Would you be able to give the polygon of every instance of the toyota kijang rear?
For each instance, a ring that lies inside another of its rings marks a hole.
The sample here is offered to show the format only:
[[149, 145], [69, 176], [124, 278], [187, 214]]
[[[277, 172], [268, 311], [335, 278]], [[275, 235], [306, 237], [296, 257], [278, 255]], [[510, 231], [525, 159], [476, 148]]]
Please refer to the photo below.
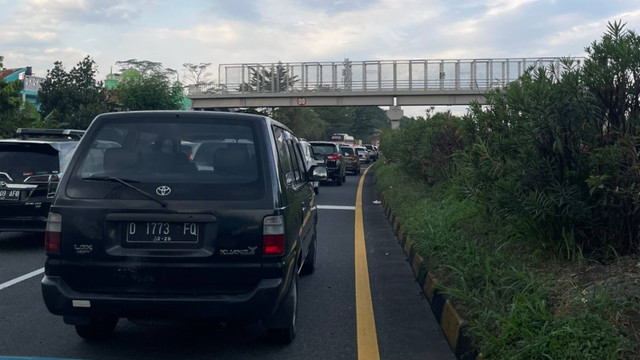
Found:
[[[79, 146], [61, 183], [49, 216], [45, 235], [47, 257], [42, 288], [44, 300], [51, 313], [64, 316], [65, 322], [74, 324], [83, 337], [96, 326], [83, 328], [101, 319], [134, 318], [229, 318], [262, 319], [273, 314], [287, 295], [290, 278], [296, 273], [296, 255], [292, 248], [291, 229], [282, 205], [268, 124], [253, 117], [229, 114], [212, 116], [205, 113], [146, 112], [99, 116], [92, 124]], [[182, 152], [187, 141], [190, 145], [188, 155]]]

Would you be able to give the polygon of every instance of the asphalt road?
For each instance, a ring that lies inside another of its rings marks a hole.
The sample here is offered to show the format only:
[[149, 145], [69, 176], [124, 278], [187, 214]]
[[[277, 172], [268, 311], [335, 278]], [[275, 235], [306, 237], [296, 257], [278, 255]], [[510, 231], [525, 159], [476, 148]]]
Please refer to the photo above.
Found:
[[[356, 359], [366, 351], [358, 348], [354, 259], [355, 255], [354, 245], [356, 190], [361, 176], [347, 176], [347, 182], [340, 187], [331, 184], [321, 185], [317, 201], [319, 208], [318, 251], [316, 273], [300, 278], [298, 336], [290, 346], [272, 345], [266, 341], [266, 331], [258, 324], [246, 326], [226, 326], [222, 324], [175, 324], [157, 323], [135, 324], [121, 318], [113, 338], [100, 343], [89, 343], [78, 337], [72, 326], [65, 325], [61, 318], [49, 314], [42, 300], [39, 274], [4, 288], [2, 284], [42, 268], [44, 261], [43, 239], [39, 236], [20, 234], [0, 234], [0, 357], [30, 357], [79, 359]], [[374, 203], [373, 170], [365, 178], [362, 196], [362, 211], [375, 331], [373, 341], [377, 343], [380, 359], [454, 359], [444, 337], [412, 275], [411, 270], [394, 238], [390, 225], [384, 216], [382, 206]]]

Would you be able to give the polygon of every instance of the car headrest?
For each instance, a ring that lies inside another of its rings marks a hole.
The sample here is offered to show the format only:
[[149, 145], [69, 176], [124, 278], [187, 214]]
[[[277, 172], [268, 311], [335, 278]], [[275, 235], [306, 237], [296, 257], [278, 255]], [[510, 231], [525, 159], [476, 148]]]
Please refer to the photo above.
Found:
[[105, 150], [103, 166], [105, 172], [116, 172], [131, 171], [136, 169], [137, 165], [137, 158], [136, 154], [130, 151], [120, 148], [110, 148]]
[[236, 146], [232, 147], [219, 149], [215, 152], [214, 161], [214, 169], [216, 172], [231, 173], [245, 173], [251, 170], [251, 165], [249, 162], [249, 155], [245, 147], [239, 147]]

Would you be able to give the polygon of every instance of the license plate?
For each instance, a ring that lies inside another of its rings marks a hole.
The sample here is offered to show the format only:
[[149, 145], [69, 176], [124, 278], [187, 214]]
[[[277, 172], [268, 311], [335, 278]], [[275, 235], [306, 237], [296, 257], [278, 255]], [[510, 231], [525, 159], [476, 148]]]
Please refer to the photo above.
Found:
[[20, 191], [18, 190], [0, 190], [0, 200], [17, 201], [20, 199]]
[[125, 222], [126, 240], [129, 243], [197, 243], [199, 238], [199, 228], [198, 223], [180, 222]]

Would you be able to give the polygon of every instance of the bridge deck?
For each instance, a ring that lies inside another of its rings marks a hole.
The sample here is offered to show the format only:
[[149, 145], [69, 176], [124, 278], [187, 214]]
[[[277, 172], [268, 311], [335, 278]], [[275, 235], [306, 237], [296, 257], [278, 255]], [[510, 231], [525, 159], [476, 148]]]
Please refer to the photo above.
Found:
[[[374, 105], [386, 106], [397, 105], [466, 105], [473, 101], [483, 101], [485, 92], [493, 88], [500, 88], [517, 79], [530, 68], [542, 67], [550, 71], [561, 73], [563, 69], [561, 58], [515, 59], [400, 60], [351, 62], [347, 59], [341, 62], [268, 63], [256, 64], [223, 64], [219, 66], [219, 84], [197, 84], [189, 87], [189, 96], [195, 109], [226, 107], [343, 106]], [[580, 65], [581, 59], [571, 59]]]

